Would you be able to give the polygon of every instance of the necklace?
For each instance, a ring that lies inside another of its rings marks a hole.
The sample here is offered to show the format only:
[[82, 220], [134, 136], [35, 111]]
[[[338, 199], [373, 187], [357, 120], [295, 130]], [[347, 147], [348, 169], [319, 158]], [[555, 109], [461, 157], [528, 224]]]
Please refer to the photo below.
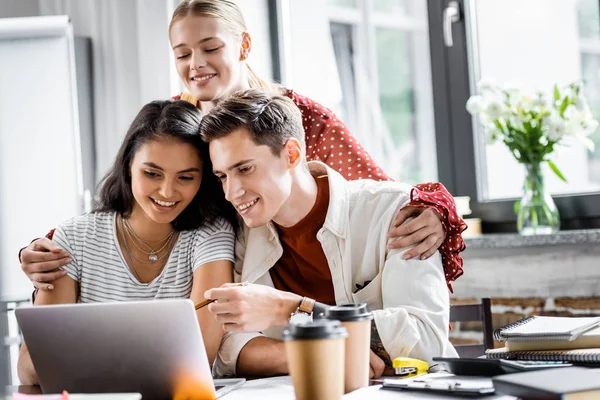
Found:
[[[124, 255], [126, 258], [127, 265], [129, 265], [131, 271], [139, 282], [143, 283], [144, 281], [139, 272], [135, 266], [135, 260], [136, 260], [142, 263], [149, 262], [145, 260], [141, 260], [135, 257], [133, 253], [129, 247], [126, 235], [126, 231], [124, 227], [123, 219], [121, 219], [120, 222], [121, 231], [119, 235], [122, 241], [124, 249]], [[162, 270], [166, 265], [168, 260], [166, 257], [171, 252], [177, 236], [173, 235], [168, 242], [169, 244], [168, 251], [160, 257], [160, 262], [157, 268], [147, 269], [147, 270], [155, 272], [155, 271], [159, 271], [157, 277], [162, 271]]]
[[[162, 239], [158, 240], [159, 245], [155, 248], [150, 247], [147, 243], [153, 241], [146, 241], [142, 239], [137, 235], [127, 219], [121, 218], [123, 228], [130, 238], [132, 243], [139, 251], [148, 256], [148, 260], [152, 263], [155, 263], [160, 260], [158, 255], [171, 241], [176, 231], [172, 230], [167, 236]], [[143, 250], [136, 242], [140, 242], [148, 251]]]

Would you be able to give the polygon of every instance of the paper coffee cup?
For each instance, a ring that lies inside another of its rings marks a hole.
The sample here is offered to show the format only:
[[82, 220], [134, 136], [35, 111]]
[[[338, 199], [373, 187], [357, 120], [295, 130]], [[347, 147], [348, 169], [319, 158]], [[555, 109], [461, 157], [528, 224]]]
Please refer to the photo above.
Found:
[[289, 325], [283, 333], [285, 344], [288, 365], [297, 400], [338, 400], [344, 395], [344, 369], [345, 339], [348, 335], [346, 329], [342, 327], [339, 321], [319, 320], [317, 321]]
[[374, 316], [368, 311], [366, 302], [359, 304], [349, 304], [330, 307], [325, 311], [325, 318], [332, 320], [339, 320], [342, 326], [346, 328], [348, 332], [348, 337], [345, 344], [345, 382], [344, 386], [345, 394], [355, 390], [369, 385], [369, 371], [371, 322]]

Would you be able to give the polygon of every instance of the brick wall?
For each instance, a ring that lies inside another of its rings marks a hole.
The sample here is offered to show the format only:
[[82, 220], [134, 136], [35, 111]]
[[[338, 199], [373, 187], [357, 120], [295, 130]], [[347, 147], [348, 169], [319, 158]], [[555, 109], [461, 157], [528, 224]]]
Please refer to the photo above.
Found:
[[[535, 315], [552, 316], [600, 316], [600, 297], [554, 297], [507, 298], [492, 298], [492, 310], [493, 328], [496, 329], [526, 317]], [[482, 343], [482, 326], [481, 322], [474, 321], [470, 322], [453, 323], [450, 335], [450, 341], [454, 344], [461, 344]], [[480, 303], [480, 298], [456, 298], [451, 298], [451, 304], [465, 304]], [[503, 347], [502, 343], [496, 342], [494, 347]]]

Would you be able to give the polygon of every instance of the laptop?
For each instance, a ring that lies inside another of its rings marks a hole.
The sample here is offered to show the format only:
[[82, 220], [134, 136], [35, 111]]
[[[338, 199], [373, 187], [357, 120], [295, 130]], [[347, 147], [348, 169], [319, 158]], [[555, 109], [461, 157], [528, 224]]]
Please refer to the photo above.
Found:
[[193, 399], [215, 399], [244, 384], [245, 379], [213, 379], [198, 322], [192, 301], [181, 299], [163, 300], [38, 306], [23, 307], [15, 310], [16, 317], [28, 347], [43, 393], [61, 393], [64, 389], [71, 393], [97, 393], [140, 392], [144, 399], [188, 398]]

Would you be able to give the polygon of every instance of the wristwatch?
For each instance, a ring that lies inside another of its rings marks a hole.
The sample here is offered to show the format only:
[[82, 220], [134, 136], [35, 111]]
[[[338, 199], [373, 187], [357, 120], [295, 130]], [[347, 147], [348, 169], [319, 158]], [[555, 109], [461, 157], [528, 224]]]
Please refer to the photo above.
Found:
[[291, 324], [296, 324], [306, 322], [312, 322], [313, 318], [313, 311], [315, 300], [307, 297], [303, 297], [300, 302], [296, 310], [293, 313], [292, 312], [288, 321]]

